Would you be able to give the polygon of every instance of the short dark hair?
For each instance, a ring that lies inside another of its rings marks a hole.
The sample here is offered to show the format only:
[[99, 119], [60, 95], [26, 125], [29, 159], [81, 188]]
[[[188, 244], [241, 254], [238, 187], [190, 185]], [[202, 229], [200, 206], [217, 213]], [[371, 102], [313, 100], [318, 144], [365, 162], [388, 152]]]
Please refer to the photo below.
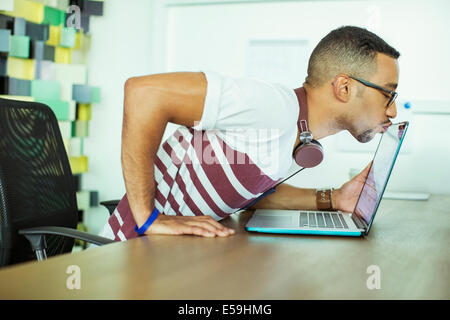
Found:
[[313, 87], [317, 87], [322, 85], [327, 81], [340, 73], [347, 73], [357, 77], [366, 78], [376, 72], [376, 64], [375, 59], [377, 53], [382, 53], [396, 59], [400, 56], [400, 53], [375, 34], [363, 28], [352, 26], [343, 26], [328, 33], [318, 44], [313, 51], [309, 60], [306, 82]]

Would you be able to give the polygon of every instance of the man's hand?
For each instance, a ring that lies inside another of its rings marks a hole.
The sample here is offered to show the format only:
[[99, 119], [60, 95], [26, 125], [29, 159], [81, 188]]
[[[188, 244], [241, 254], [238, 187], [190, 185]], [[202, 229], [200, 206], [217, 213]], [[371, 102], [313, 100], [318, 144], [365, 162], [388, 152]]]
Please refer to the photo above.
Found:
[[353, 212], [367, 176], [370, 170], [371, 164], [370, 162], [364, 170], [357, 175], [349, 181], [344, 184], [340, 188], [333, 191], [332, 198], [333, 209], [338, 210], [345, 212]]
[[206, 237], [216, 237], [214, 236], [224, 237], [232, 235], [236, 232], [232, 229], [226, 228], [209, 216], [171, 216], [160, 214], [157, 218], [145, 233], [146, 234], [159, 234], [178, 235], [189, 234]]

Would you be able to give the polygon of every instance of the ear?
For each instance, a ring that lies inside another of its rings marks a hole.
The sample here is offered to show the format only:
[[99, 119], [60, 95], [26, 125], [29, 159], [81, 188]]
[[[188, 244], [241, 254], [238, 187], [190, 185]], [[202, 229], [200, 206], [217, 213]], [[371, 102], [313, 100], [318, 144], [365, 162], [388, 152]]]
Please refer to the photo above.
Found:
[[351, 89], [350, 82], [351, 84], [351, 79], [348, 75], [344, 74], [339, 74], [334, 78], [332, 83], [333, 89], [333, 93], [336, 99], [337, 99], [342, 102], [347, 103], [350, 99]]

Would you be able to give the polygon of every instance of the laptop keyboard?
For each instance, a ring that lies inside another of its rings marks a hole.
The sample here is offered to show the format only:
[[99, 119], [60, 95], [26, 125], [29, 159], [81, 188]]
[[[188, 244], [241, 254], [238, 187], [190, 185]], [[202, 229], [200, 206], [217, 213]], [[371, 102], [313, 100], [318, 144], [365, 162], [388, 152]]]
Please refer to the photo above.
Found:
[[342, 214], [338, 213], [330, 212], [314, 212], [300, 211], [300, 227], [321, 228], [329, 228], [344, 229], [348, 229], [347, 225]]

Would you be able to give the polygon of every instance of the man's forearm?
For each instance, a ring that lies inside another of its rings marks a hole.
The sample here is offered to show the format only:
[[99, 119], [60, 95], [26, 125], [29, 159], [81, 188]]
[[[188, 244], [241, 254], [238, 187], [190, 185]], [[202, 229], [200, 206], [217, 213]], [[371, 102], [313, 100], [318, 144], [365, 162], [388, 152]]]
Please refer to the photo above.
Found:
[[300, 188], [289, 185], [284, 182], [277, 187], [275, 192], [257, 202], [251, 209], [274, 209], [297, 210], [317, 210], [316, 197], [315, 193], [315, 189], [308, 189]]
[[149, 86], [131, 81], [127, 81], [125, 89], [124, 106], [124, 114], [122, 134], [122, 146], [121, 157], [123, 173], [127, 194], [128, 201], [134, 218], [138, 226], [143, 225], [154, 208], [155, 185], [154, 180], [154, 161], [167, 121], [158, 111], [157, 105], [158, 101]]

